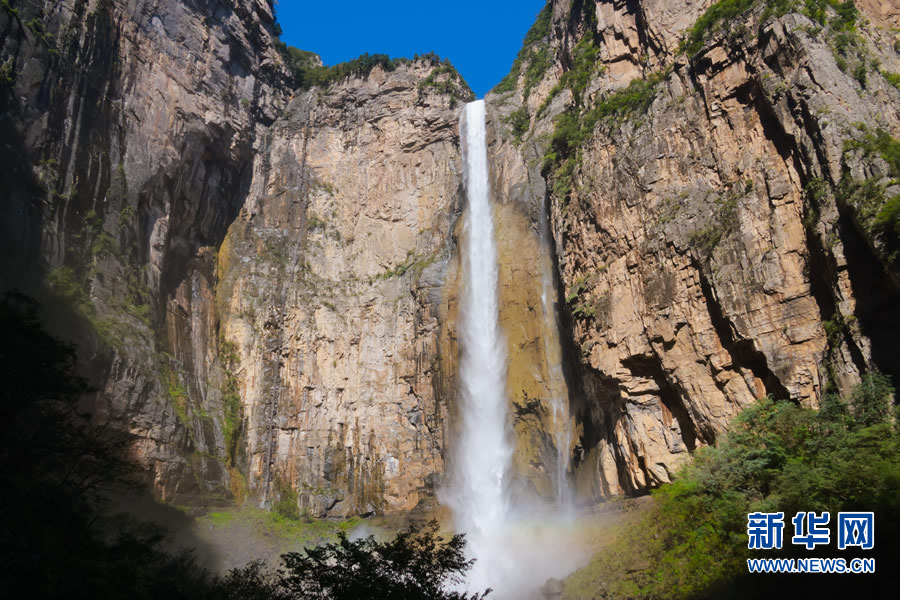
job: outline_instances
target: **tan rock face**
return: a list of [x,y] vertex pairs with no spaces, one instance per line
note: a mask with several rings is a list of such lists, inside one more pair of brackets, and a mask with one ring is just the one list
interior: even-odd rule
[[[829,373],[844,390],[869,367],[898,372],[882,327],[898,326],[881,301],[898,295],[885,268],[860,239],[846,213],[830,199],[812,208],[810,181],[836,186],[844,169],[856,164],[843,151],[857,121],[898,134],[897,107],[900,94],[876,73],[863,86],[837,67],[835,56],[822,39],[811,38],[808,19],[791,14],[764,26],[758,35],[720,34],[692,62],[673,55],[682,31],[693,24],[709,3],[627,5],[615,2],[597,2],[595,38],[601,62],[585,92],[595,102],[631,81],[671,65],[675,69],[661,83],[647,112],[600,124],[583,148],[570,198],[551,196],[550,212],[569,319],[563,332],[578,349],[571,355],[578,373],[572,395],[579,421],[576,484],[583,499],[634,492],[666,482],[697,446],[713,443],[740,409],[765,393],[816,406]],[[524,163],[539,161],[567,98],[561,93],[536,120],[534,107],[544,103],[546,86],[537,85],[528,101],[532,122],[520,150]],[[566,66],[587,19],[572,19],[565,3],[555,3],[550,43]],[[517,93],[488,97],[499,114],[508,114],[517,104]],[[853,325],[830,339],[825,329],[849,318]],[[898,58],[873,44],[869,50],[892,66]],[[863,29],[866,40],[878,39],[879,31]],[[545,78],[558,82],[560,73],[550,68]],[[868,276],[888,281],[863,285]]]
[[460,184],[457,121],[458,109],[437,93],[420,95],[418,84],[434,67],[421,61],[387,74],[377,69],[366,80],[350,79],[322,93],[315,90],[298,96],[268,133],[262,156],[254,171],[247,202],[230,230],[220,260],[219,302],[222,316],[221,335],[238,346],[242,405],[248,424],[246,457],[250,490],[265,499],[274,499],[286,486],[297,490],[301,509],[317,514],[339,515],[407,511],[432,494],[442,472],[448,395],[441,375],[438,314],[444,276],[452,250],[449,233],[458,214]]

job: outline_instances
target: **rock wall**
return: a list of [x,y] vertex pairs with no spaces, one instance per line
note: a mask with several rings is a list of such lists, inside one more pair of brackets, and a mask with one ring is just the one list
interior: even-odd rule
[[[56,328],[77,341],[97,392],[94,413],[134,435],[133,454],[147,469],[159,498],[181,505],[252,501],[323,516],[403,512],[430,506],[452,453],[462,229],[457,75],[431,57],[381,66],[313,90],[295,91],[276,44],[272,4],[264,0],[206,2],[77,0],[40,4],[10,0],[0,10],[0,117],[2,288],[20,287],[42,299]],[[878,149],[898,131],[896,12],[883,2],[859,2],[869,19],[844,32],[832,17],[820,23],[798,13],[764,14],[762,2],[682,43],[711,2],[552,1],[539,21],[510,78],[488,97],[489,144],[501,266],[501,318],[509,353],[508,389],[517,438],[515,465],[523,493],[551,496],[558,453],[574,460],[570,475],[584,500],[642,491],[667,480],[694,448],[714,442],[742,406],[767,393],[815,407],[829,386],[845,390],[870,368],[900,374],[892,344],[897,332],[898,273],[892,240],[874,226],[873,202],[896,195],[896,166]],[[566,397],[570,418],[560,422],[552,403]]]
[[134,453],[151,472],[159,497],[187,504],[194,498],[230,497],[222,427],[221,369],[215,368],[214,253],[245,196],[259,131],[274,120],[284,102],[286,72],[274,45],[272,4],[264,0],[229,2],[166,2],[78,0],[42,4],[9,0],[0,12],[0,60],[5,74],[0,88],[3,174],[3,286],[20,286],[44,300],[48,317],[75,340],[98,388],[95,411],[135,435]]
[[388,73],[378,67],[366,78],[349,78],[326,91],[313,90],[297,96],[268,132],[253,173],[248,197],[219,254],[219,298],[222,339],[236,345],[235,371],[248,421],[246,463],[251,491],[262,497],[292,496],[289,490],[298,491],[300,509],[315,514],[340,515],[408,511],[432,495],[441,475],[449,394],[447,374],[442,367],[439,312],[454,240],[449,236],[460,210],[458,107],[451,98],[418,86],[435,67],[424,59]]
[[[887,164],[874,151],[854,151],[877,131],[898,136],[900,93],[880,71],[897,72],[899,54],[883,41],[892,35],[877,18],[857,24],[852,50],[839,51],[838,32],[799,13],[764,15],[762,4],[709,30],[696,50],[680,51],[679,42],[710,3],[551,2],[552,23],[529,57],[541,49],[555,58],[538,83],[529,80],[529,60],[522,65],[514,90],[489,96],[510,141],[521,136],[518,152],[549,178],[550,216],[563,286],[561,294],[574,371],[571,401],[581,426],[575,477],[582,499],[638,492],[667,481],[697,446],[714,443],[740,408],[766,394],[816,407],[830,382],[844,391],[869,368],[900,375],[900,366],[888,348],[900,325],[891,307],[898,299],[896,268],[844,186],[867,179],[892,193]],[[568,164],[550,153],[565,152],[565,118],[577,114],[581,124],[597,105],[603,109]],[[514,125],[524,107],[528,126]]]

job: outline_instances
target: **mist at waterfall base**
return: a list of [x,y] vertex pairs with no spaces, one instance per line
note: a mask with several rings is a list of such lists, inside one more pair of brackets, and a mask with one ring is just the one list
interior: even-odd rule
[[[460,309],[460,345],[459,432],[454,441],[450,482],[440,493],[440,501],[452,509],[455,529],[466,534],[468,555],[477,561],[468,575],[466,588],[473,592],[493,588],[491,597],[501,600],[523,600],[540,596],[540,589],[549,578],[562,578],[575,569],[586,555],[572,542],[575,532],[574,512],[568,500],[567,486],[557,468],[557,498],[555,502],[544,504],[514,493],[512,465],[515,443],[509,412],[506,388],[507,366],[506,341],[499,326],[498,257],[490,198],[489,171],[485,134],[485,108],[483,100],[467,104],[460,119],[465,187],[468,201],[462,246],[463,288]],[[565,423],[558,430],[569,430]]]

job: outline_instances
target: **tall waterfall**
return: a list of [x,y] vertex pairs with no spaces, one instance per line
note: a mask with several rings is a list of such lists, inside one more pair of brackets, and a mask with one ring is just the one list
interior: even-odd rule
[[461,427],[457,444],[454,485],[455,513],[459,526],[470,534],[472,545],[480,534],[487,534],[502,523],[508,513],[508,482],[514,445],[509,426],[506,386],[506,347],[499,327],[498,276],[498,260],[490,198],[487,152],[485,142],[485,106],[482,100],[466,105],[461,118],[460,127],[463,140],[464,179],[468,202],[465,231],[463,267],[465,278],[460,315],[460,333],[462,352],[460,361],[461,397]]
[[453,510],[456,528],[467,534],[469,552],[477,560],[469,583],[478,589],[497,584],[492,575],[506,570],[495,563],[503,558],[502,548],[496,544],[501,539],[509,517],[509,487],[514,441],[510,430],[506,389],[507,363],[505,341],[499,327],[498,258],[491,205],[485,130],[485,106],[483,100],[466,104],[460,120],[465,185],[468,203],[464,225],[463,256],[464,282],[460,310],[460,430],[455,445],[452,488],[448,490],[446,500]]
[[[515,505],[509,491],[515,442],[508,409],[506,341],[499,326],[498,255],[494,228],[485,131],[485,102],[477,101],[466,105],[460,120],[465,187],[468,201],[462,243],[463,286],[459,322],[461,349],[460,367],[459,430],[454,443],[450,486],[441,492],[441,500],[452,509],[456,530],[466,533],[469,556],[477,560],[466,581],[470,590],[479,592],[491,586],[496,600],[522,600],[533,597],[548,578],[563,576],[574,568],[578,554],[572,543],[572,522],[558,519],[558,507],[566,501],[568,455],[571,438],[558,339],[545,340],[545,352],[551,379],[554,438],[559,447],[555,476],[559,504],[548,513],[548,507]],[[555,332],[556,318],[552,303],[551,264],[548,257],[544,270],[544,317]]]

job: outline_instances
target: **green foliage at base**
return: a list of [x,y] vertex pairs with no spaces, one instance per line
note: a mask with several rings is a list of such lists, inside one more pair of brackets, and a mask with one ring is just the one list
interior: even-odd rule
[[276,487],[279,498],[272,506],[272,511],[276,514],[287,519],[296,521],[301,518],[298,499],[298,495],[295,489],[281,481],[278,481]]
[[[766,398],[745,409],[732,423],[730,431],[718,446],[697,450],[693,463],[682,470],[674,481],[653,492],[654,507],[646,517],[620,535],[619,553],[607,552],[597,556],[587,568],[570,579],[568,597],[583,597],[585,589],[602,587],[606,598],[703,598],[746,575],[746,558],[750,556],[746,531],[748,512],[785,512],[787,522],[797,511],[875,511],[878,521],[878,534],[886,547],[897,548],[898,518],[900,514],[900,433],[889,417],[894,391],[886,377],[872,372],[853,391],[847,404],[835,395],[828,398],[819,412]],[[786,551],[790,548],[790,523],[785,527]]]
[[237,344],[220,336],[219,343],[219,357],[223,366],[225,381],[222,389],[223,399],[223,435],[225,442],[226,456],[229,466],[234,466],[237,456],[238,446],[243,420],[243,412],[238,381],[234,371],[239,363]]
[[303,553],[289,553],[282,556],[284,568],[276,572],[267,571],[262,563],[253,563],[242,569],[232,570],[222,583],[225,590],[241,592],[227,596],[233,598],[265,598],[275,600],[357,600],[364,598],[419,600],[480,600],[488,594],[457,592],[447,589],[462,582],[464,573],[470,569],[474,561],[465,559],[463,535],[456,535],[446,541],[438,537],[438,524],[433,521],[422,528],[412,527],[398,534],[392,541],[380,542],[371,537],[352,541],[342,533],[338,542],[308,549]]
[[[238,539],[246,541],[246,554],[259,558],[274,559],[284,552],[296,551],[303,548],[337,541],[339,533],[346,533],[365,522],[357,516],[341,520],[306,517],[290,518],[274,512],[246,506],[244,508],[211,512],[198,519],[203,539],[210,544],[219,546],[231,544]],[[265,547],[255,548],[262,545],[260,540],[265,540]]]
[[[82,412],[82,396],[92,391],[87,382],[77,376],[75,348],[51,337],[41,326],[37,303],[19,294],[9,294],[0,301],[0,370],[4,384],[0,394],[0,550],[0,597],[10,598],[26,596],[45,599],[100,598],[163,598],[190,600],[212,598],[214,579],[195,562],[189,553],[166,553],[166,533],[156,526],[113,513],[106,494],[131,490],[137,468],[125,458],[133,442],[128,435],[91,422]],[[166,514],[170,522],[180,524],[177,515]]]

